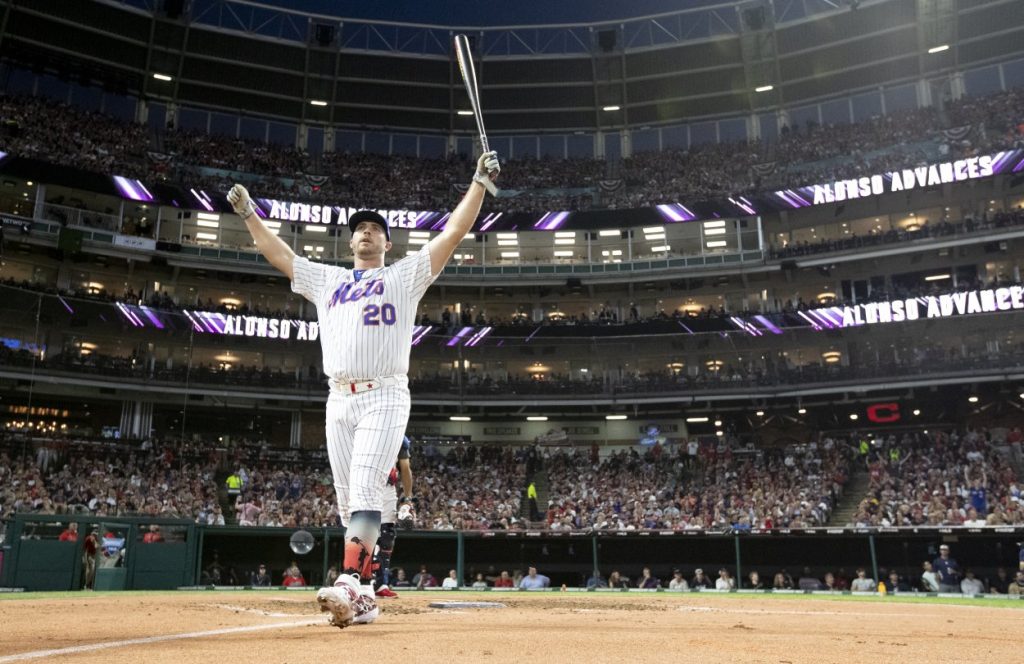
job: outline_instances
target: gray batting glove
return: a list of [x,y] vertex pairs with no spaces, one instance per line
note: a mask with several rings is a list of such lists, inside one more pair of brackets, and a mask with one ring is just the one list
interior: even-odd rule
[[235,184],[227,194],[227,199],[232,206],[235,213],[244,220],[256,213],[255,207],[246,188],[239,184]]
[[480,183],[487,191],[493,195],[497,194],[497,188],[493,181],[498,177],[500,170],[500,165],[496,151],[490,151],[482,154],[478,160],[476,171],[473,177],[474,181]]

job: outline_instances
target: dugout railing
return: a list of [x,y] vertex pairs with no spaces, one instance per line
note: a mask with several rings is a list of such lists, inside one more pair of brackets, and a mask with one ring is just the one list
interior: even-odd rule
[[[424,566],[440,581],[453,569],[468,586],[479,572],[489,578],[505,570],[513,575],[535,565],[555,586],[582,587],[595,568],[606,578],[613,570],[635,581],[645,566],[666,585],[676,568],[689,580],[699,567],[714,581],[720,568],[728,569],[740,589],[747,588],[749,571],[756,570],[768,587],[775,573],[785,570],[796,580],[806,568],[819,579],[826,571],[853,577],[857,568],[863,566],[876,581],[894,569],[914,587],[919,581],[923,561],[936,559],[939,545],[947,543],[963,569],[972,568],[980,579],[993,577],[1000,566],[1006,569],[1011,580],[1018,567],[1024,527],[954,528],[950,527],[887,529],[821,528],[745,532],[665,531],[400,531],[392,566],[404,570],[409,580]],[[323,583],[331,566],[341,562],[344,530],[337,528],[311,528],[315,544],[310,552],[301,556],[290,550],[289,539],[296,529],[200,525],[184,520],[160,518],[17,514],[4,523],[0,540],[0,586],[30,590],[75,590],[87,584],[83,539],[95,527],[100,541],[93,587],[97,589],[164,589],[204,585],[249,586],[251,573],[261,564],[268,566],[274,586],[281,584],[283,571],[295,561],[310,586]],[[78,522],[78,541],[59,540],[71,521]]]

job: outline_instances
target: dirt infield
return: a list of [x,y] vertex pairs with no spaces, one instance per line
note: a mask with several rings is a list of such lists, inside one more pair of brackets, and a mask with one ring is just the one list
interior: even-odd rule
[[[976,662],[1015,661],[1020,655],[1019,635],[1024,603],[1013,603],[1016,608],[939,602],[902,602],[876,598],[845,599],[741,595],[581,593],[404,593],[399,599],[382,602],[384,612],[375,624],[340,630],[329,626],[314,605],[312,592],[195,592],[83,594],[0,598],[0,662],[24,661],[187,663],[225,661],[288,663],[372,661],[376,664],[423,662],[731,662],[783,664],[809,663]],[[443,610],[427,606],[437,600],[499,601],[508,608]]]

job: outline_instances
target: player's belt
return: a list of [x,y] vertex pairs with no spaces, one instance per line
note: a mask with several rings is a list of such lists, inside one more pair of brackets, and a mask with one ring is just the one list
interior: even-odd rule
[[364,381],[349,382],[330,379],[330,385],[333,390],[346,395],[353,395],[376,390],[388,385],[400,385],[400,380],[398,376],[386,376]]

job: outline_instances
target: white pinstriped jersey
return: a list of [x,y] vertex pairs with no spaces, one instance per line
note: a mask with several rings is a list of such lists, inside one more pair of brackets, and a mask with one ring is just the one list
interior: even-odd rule
[[359,381],[408,373],[412,334],[419,302],[436,275],[431,274],[429,247],[425,245],[420,251],[389,266],[361,271],[354,270],[313,262],[297,255],[294,260],[292,290],[316,305],[319,322],[324,371],[329,377],[342,382]]

